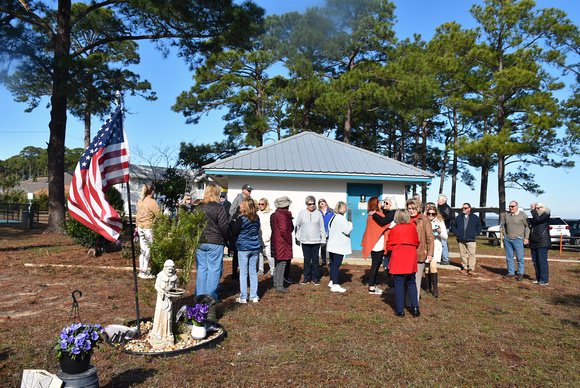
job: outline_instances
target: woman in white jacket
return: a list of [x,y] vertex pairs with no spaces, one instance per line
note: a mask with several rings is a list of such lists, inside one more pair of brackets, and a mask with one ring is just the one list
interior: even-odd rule
[[352,253],[351,248],[350,234],[353,229],[353,224],[344,217],[348,207],[345,202],[339,201],[334,210],[335,214],[329,223],[329,232],[327,244],[327,250],[331,258],[330,277],[329,287],[331,292],[344,292],[347,290],[338,284],[338,277],[339,269],[342,263],[344,256]]
[[269,205],[269,201],[265,198],[261,198],[258,202],[259,209],[257,213],[260,219],[260,236],[262,244],[262,249],[260,253],[258,267],[258,275],[264,275],[264,257],[266,257],[268,261],[271,276],[273,277],[274,275],[275,264],[274,259],[271,254],[271,236],[272,232],[271,225],[271,217],[273,213]]
[[441,260],[443,249],[442,240],[447,240],[448,236],[444,221],[442,217],[438,212],[436,206],[432,205],[427,207],[426,213],[431,223],[434,236],[434,252],[433,257],[429,265],[429,271],[428,278],[429,290],[436,299],[439,295],[438,288],[438,278],[437,265]]

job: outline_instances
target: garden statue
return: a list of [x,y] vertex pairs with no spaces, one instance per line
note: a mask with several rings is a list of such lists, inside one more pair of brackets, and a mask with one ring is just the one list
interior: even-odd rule
[[174,345],[174,337],[172,331],[173,301],[171,300],[177,296],[174,292],[177,286],[177,275],[175,271],[174,262],[171,260],[165,260],[163,271],[158,274],[155,285],[157,292],[157,297],[153,328],[149,336],[149,341],[153,348],[161,350]]

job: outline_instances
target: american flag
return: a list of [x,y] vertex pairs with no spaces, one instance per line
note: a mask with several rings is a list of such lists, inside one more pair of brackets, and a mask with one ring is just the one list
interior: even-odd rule
[[117,107],[116,111],[103,125],[77,164],[69,193],[68,204],[69,212],[72,217],[111,241],[117,242],[122,226],[122,220],[117,211],[110,206],[106,199],[105,194],[112,185],[129,182],[129,165],[130,155],[126,135],[122,123],[121,107]]

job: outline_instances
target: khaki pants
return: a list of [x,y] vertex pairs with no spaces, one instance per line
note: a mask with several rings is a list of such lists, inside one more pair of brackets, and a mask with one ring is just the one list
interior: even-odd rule
[[458,240],[459,250],[461,259],[462,269],[467,270],[475,270],[476,260],[476,242],[471,242],[460,240]]

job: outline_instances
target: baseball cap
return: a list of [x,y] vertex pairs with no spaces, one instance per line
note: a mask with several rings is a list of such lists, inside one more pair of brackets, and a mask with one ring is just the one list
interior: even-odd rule
[[252,191],[253,189],[249,184],[245,184],[242,186],[242,190]]

